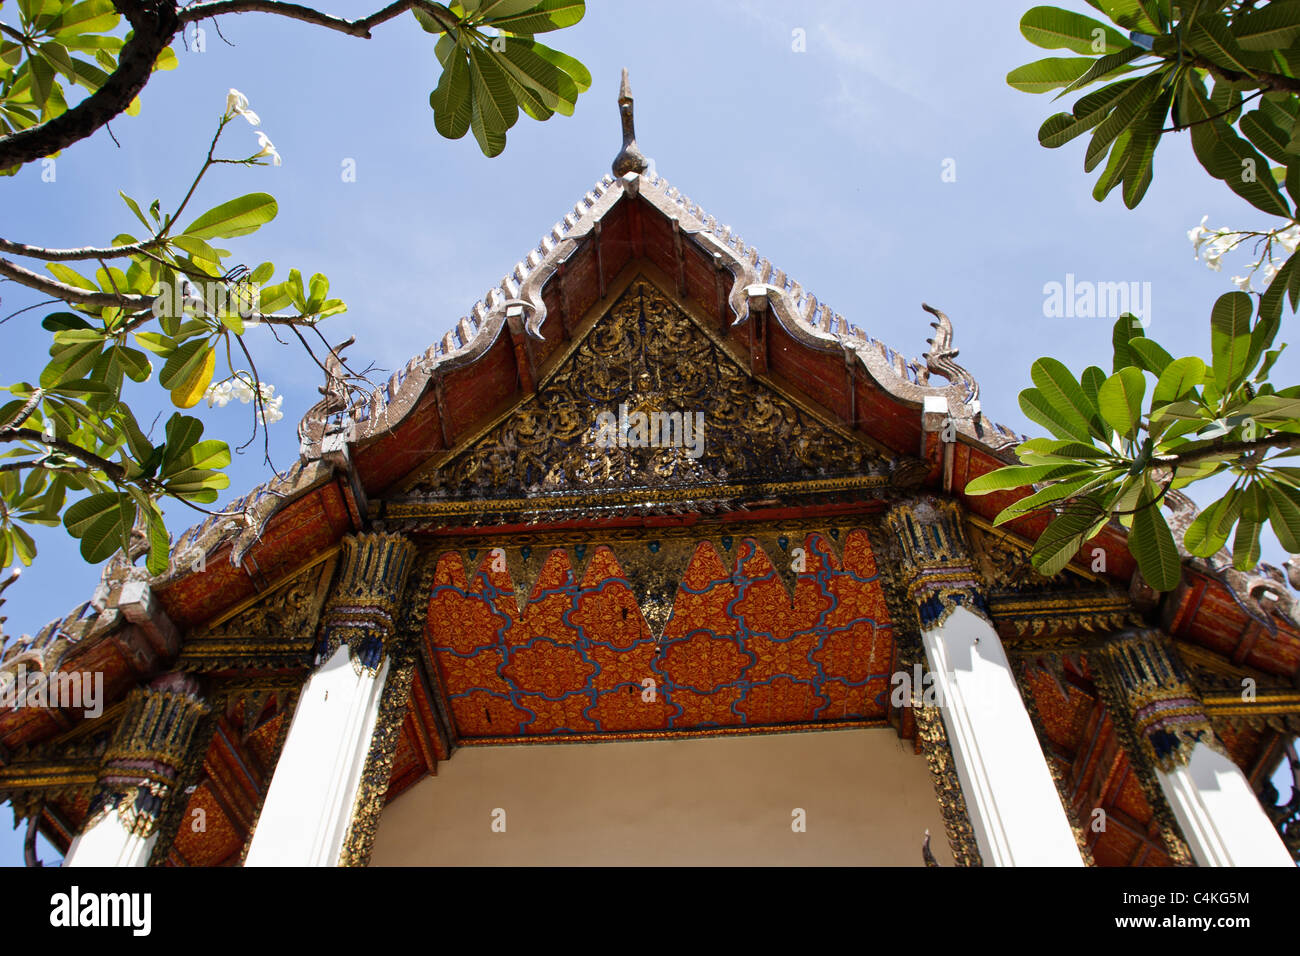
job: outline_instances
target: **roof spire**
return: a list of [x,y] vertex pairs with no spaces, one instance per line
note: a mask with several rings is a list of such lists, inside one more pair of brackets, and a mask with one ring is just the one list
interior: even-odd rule
[[611,164],[614,175],[620,178],[629,172],[644,173],[649,164],[635,142],[633,103],[627,69],[623,67],[618,103],[621,116],[623,139],[622,149]]

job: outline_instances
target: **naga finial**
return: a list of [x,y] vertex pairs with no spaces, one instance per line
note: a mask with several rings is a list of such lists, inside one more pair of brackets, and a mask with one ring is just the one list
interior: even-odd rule
[[612,169],[615,176],[620,178],[629,172],[644,173],[650,164],[635,142],[633,103],[627,68],[623,68],[618,102],[621,119],[623,138],[622,148],[612,163]]
[[951,321],[945,313],[923,302],[921,308],[934,316],[938,320],[929,324],[936,330],[935,338],[926,340],[932,349],[923,355],[926,362],[926,368],[921,376],[922,384],[928,384],[930,373],[939,374],[953,384],[962,384],[967,388],[966,402],[978,400],[979,392],[978,384],[968,371],[954,361],[960,351],[952,347],[953,333]]

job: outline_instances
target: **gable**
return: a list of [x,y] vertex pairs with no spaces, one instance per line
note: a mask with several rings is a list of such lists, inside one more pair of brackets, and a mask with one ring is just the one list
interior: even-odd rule
[[754,375],[710,328],[642,273],[635,276],[607,310],[567,348],[529,396],[460,451],[437,462],[399,497],[383,502],[383,517],[463,524],[513,520],[546,521],[710,507],[728,510],[756,502],[821,503],[842,496],[874,495],[891,485],[892,463],[821,410],[790,397]]

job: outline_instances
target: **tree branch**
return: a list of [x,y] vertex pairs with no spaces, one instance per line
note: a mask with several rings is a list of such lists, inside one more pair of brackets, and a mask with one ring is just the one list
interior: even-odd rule
[[271,13],[335,30],[351,36],[369,39],[371,28],[389,20],[412,8],[420,8],[448,30],[459,28],[460,23],[445,6],[424,0],[399,0],[364,18],[352,21],[326,14],[309,7],[282,0],[210,0],[185,8],[180,15],[180,22],[184,24],[222,15],[249,12]]
[[76,106],[48,121],[0,136],[0,169],[19,166],[59,151],[90,135],[127,108],[148,82],[157,58],[181,26],[174,0],[113,0],[114,7],[127,19],[133,30],[132,36],[122,48],[116,68],[99,89]]
[[13,441],[24,440],[33,441],[64,453],[102,471],[114,482],[126,481],[126,473],[123,467],[74,444],[61,439],[49,437],[34,429],[24,428],[0,428],[0,441]]
[[6,259],[0,258],[0,275],[33,289],[66,302],[101,307],[120,307],[132,310],[150,309],[155,297],[133,294],[119,294],[82,289],[46,277],[22,267]]
[[1254,441],[1237,441],[1224,443],[1216,440],[1214,445],[1181,455],[1177,454],[1155,456],[1152,460],[1164,466],[1175,468],[1229,455],[1242,455],[1265,448],[1300,448],[1300,434],[1284,433],[1272,433]]
[[1293,93],[1300,93],[1300,80],[1280,74],[1256,70],[1251,74],[1224,68],[1199,55],[1194,55],[1189,59],[1193,66],[1206,70],[1213,75],[1230,83],[1248,80],[1266,90],[1281,90]]
[[53,249],[16,242],[0,238],[0,252],[48,261],[74,261],[107,258],[119,258],[141,252],[167,242],[166,238],[156,238],[118,247],[87,247],[64,249]]

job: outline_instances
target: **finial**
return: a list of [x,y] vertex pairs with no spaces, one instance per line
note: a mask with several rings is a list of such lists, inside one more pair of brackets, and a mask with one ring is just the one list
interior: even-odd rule
[[623,147],[611,165],[615,176],[620,178],[629,172],[644,173],[649,165],[644,155],[635,142],[633,103],[627,68],[623,68],[618,101],[621,118],[623,137]]

